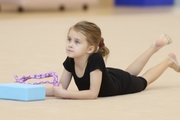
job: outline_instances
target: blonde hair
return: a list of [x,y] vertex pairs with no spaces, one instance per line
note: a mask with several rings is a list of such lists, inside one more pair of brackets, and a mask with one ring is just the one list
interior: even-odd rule
[[69,31],[72,29],[76,30],[76,31],[80,32],[84,35],[86,36],[87,40],[87,42],[91,45],[95,47],[95,49],[93,53],[97,53],[96,52],[100,54],[107,59],[107,58],[109,54],[109,50],[104,44],[104,40],[101,36],[101,31],[99,27],[95,24],[91,22],[86,21],[83,21],[79,22],[73,26],[71,27]]

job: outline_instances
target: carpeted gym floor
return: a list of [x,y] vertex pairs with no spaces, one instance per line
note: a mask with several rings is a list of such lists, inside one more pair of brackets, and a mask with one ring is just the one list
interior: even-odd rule
[[[60,76],[63,69],[62,62],[66,59],[65,43],[67,32],[70,27],[81,20],[86,20],[96,23],[101,28],[103,37],[104,37],[106,46],[110,49],[110,55],[107,61],[107,66],[124,69],[154,42],[158,38],[161,33],[166,33],[173,39],[173,43],[163,48],[151,58],[141,73],[141,74],[161,61],[166,58],[169,52],[175,52],[180,62],[180,33],[180,9],[177,5],[176,7],[151,7],[147,8],[143,7],[139,8],[133,7],[118,7],[114,8],[110,7],[104,8],[96,8],[86,11],[70,9],[63,12],[56,11],[32,11],[30,10],[23,13],[18,13],[12,10],[1,11],[0,16],[0,83],[10,83],[16,80],[12,77],[15,75],[21,76],[54,71]],[[145,91],[139,93],[113,97],[101,98],[94,100],[70,100],[58,99],[51,97],[47,97],[44,101],[25,102],[6,100],[0,100],[0,120],[84,120],[116,120],[120,119],[125,120],[180,120],[179,110],[180,112],[180,74],[171,69],[167,69],[161,77],[147,88]],[[69,89],[72,90],[77,90],[73,80]],[[51,87],[51,85],[46,85],[47,87]]]

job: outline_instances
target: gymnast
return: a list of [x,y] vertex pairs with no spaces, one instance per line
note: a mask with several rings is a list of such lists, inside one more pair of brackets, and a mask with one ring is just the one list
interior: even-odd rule
[[[80,21],[69,29],[67,37],[66,48],[67,57],[63,63],[64,69],[61,77],[59,81],[59,86],[55,86],[46,89],[46,96],[55,96],[56,98],[73,99],[95,99],[99,97],[104,97],[120,95],[136,93],[145,90],[147,86],[154,82],[167,68],[171,68],[177,72],[180,72],[180,66],[174,53],[169,53],[165,59],[161,62],[155,66],[146,71],[142,76],[138,76],[138,75],[146,64],[152,55],[158,51],[163,47],[171,43],[172,41],[168,35],[164,34],[160,35],[160,36],[156,41],[151,44],[149,48],[132,63],[128,66],[126,70],[122,70],[118,68],[110,68],[105,66],[104,58],[107,59],[109,52],[109,50],[105,44],[103,39],[101,35],[101,31],[99,27],[95,24],[91,22],[85,21]],[[71,81],[72,77],[73,77],[77,86],[78,91],[71,91],[67,89]]]

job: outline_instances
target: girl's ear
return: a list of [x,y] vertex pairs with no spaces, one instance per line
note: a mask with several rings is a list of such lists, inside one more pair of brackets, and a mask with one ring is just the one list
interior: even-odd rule
[[95,47],[93,46],[89,46],[89,48],[87,52],[88,53],[90,54],[94,52]]

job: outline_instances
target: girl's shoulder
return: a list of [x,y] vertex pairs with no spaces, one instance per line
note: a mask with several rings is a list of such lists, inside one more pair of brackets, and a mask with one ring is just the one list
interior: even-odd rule
[[102,55],[98,53],[94,53],[88,57],[90,58],[88,59],[103,59]]
[[104,62],[104,60],[102,56],[103,55],[101,55],[98,53],[92,53],[94,54],[90,55],[88,61],[91,62]]
[[90,56],[89,56],[87,68],[91,69],[89,70],[90,72],[94,70],[99,69],[102,71],[104,70],[105,66],[104,60],[102,56],[98,53],[94,53]]

